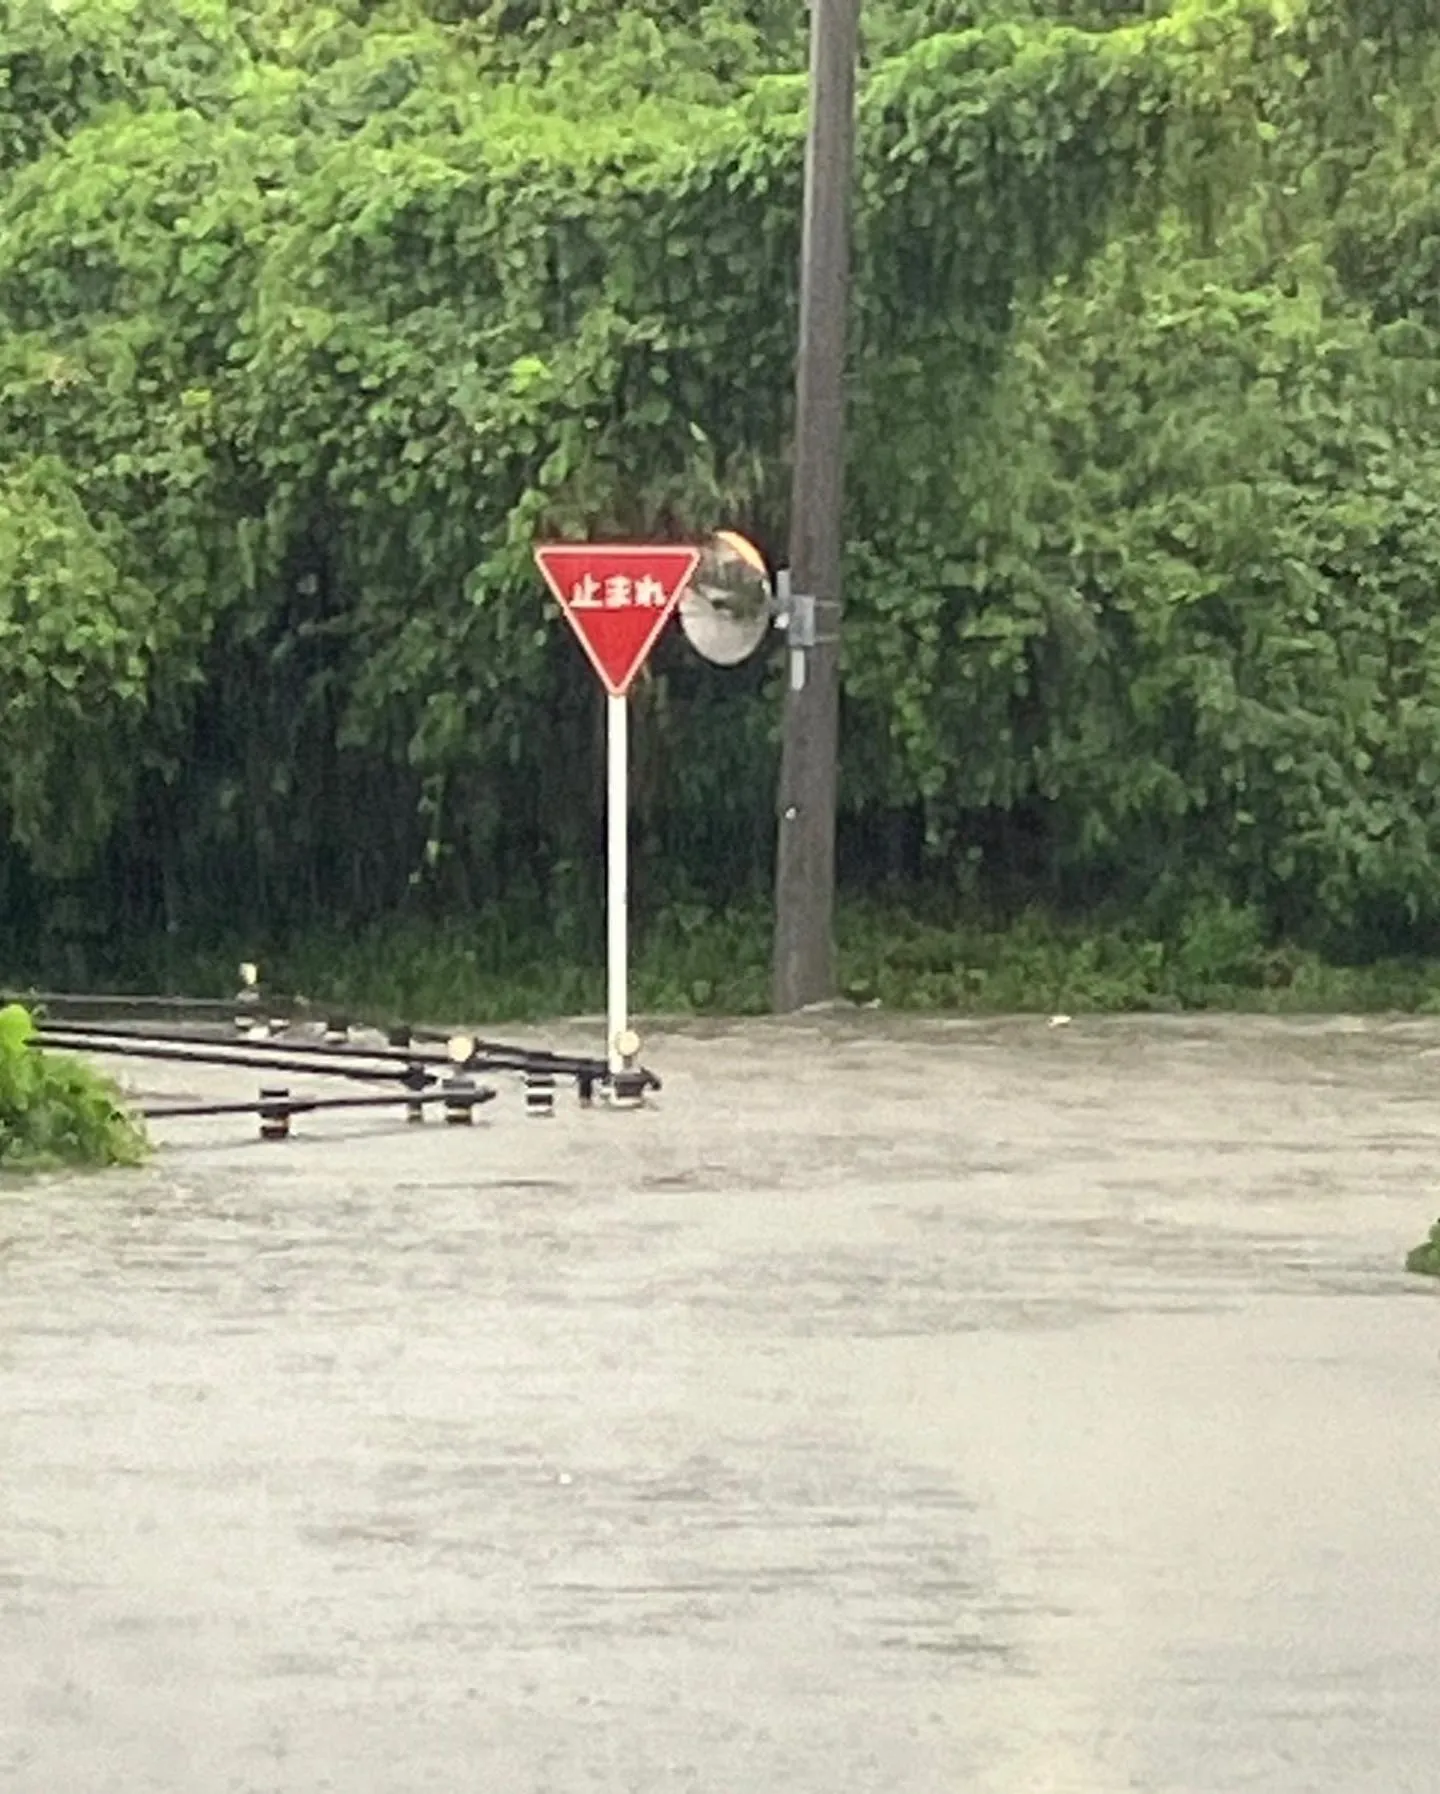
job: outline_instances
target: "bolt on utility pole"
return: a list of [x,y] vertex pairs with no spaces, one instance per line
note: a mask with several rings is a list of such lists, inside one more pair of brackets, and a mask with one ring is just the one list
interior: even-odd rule
[[810,111],[806,158],[794,455],[789,556],[794,590],[814,599],[815,640],[786,689],[778,814],[772,1004],[782,1014],[833,997],[835,986],[833,927],[839,734],[839,648],[847,331],[849,304],[851,190],[853,177],[860,0],[811,0]]

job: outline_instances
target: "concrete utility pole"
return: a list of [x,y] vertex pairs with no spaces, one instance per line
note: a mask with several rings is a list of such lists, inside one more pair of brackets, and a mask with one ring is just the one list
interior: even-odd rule
[[834,941],[835,837],[839,735],[839,646],[847,329],[849,306],[850,232],[860,0],[811,0],[810,111],[806,159],[795,436],[789,555],[794,592],[815,598],[816,645],[808,654],[803,688],[786,690],[779,794],[773,1001],[777,1012],[791,1012],[835,993]]

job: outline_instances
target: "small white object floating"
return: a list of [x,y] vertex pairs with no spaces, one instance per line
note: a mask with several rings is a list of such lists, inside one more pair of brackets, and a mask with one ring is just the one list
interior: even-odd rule
[[1072,1021],[1072,1017],[1064,1013],[1050,1016],[1047,1026],[1052,1029],[1068,1026]]

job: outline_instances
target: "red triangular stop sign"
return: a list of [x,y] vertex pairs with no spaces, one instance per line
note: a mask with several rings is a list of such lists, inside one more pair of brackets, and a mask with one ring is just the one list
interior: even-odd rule
[[610,694],[624,696],[700,564],[699,549],[674,545],[602,544],[544,544],[535,549],[536,563]]

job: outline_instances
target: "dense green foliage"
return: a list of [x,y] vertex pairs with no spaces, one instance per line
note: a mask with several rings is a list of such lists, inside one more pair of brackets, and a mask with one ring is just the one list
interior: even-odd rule
[[143,1128],[123,1111],[115,1087],[74,1058],[36,1050],[28,1044],[34,1032],[30,1015],[16,1004],[0,1008],[0,1173],[62,1166],[105,1166],[138,1164],[147,1150]]
[[[783,542],[803,127],[804,7],[781,0],[339,0],[0,0],[0,951],[37,961],[65,938],[289,928],[500,905],[565,943],[589,936],[600,806],[597,695],[529,565],[537,532],[699,532],[723,520]],[[1440,918],[1440,317],[1435,4],[1376,0],[868,0],[858,179],[842,873],[858,892],[920,886],[995,904],[1114,909],[1176,942],[1197,904],[1321,948],[1425,948]],[[777,668],[717,673],[668,640],[637,698],[637,895],[644,911],[742,900],[768,873]]]

